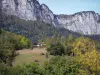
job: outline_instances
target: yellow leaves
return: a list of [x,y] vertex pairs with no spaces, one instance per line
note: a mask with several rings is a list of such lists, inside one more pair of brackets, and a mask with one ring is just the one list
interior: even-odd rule
[[[96,71],[100,71],[100,53],[96,51],[96,49],[94,41],[90,40],[91,39],[81,37],[80,39],[79,37],[73,45],[73,49],[74,47],[73,51],[75,55],[76,59],[79,63],[83,65],[83,68],[85,68],[89,70],[90,71],[94,72],[95,74]],[[85,70],[80,70],[80,72],[84,71]]]
[[23,37],[22,38],[20,42],[22,45],[27,46],[29,42],[29,40],[27,38]]
[[91,52],[91,50],[95,50],[95,46],[94,41],[91,40],[87,38],[81,37],[79,38],[74,42],[73,47],[74,48],[73,51],[76,55],[85,54],[85,52]]
[[90,52],[87,52],[83,55],[82,53],[79,57],[81,58],[79,58],[79,62],[83,65],[85,66],[83,67],[86,67],[92,71],[96,71],[99,70],[100,72],[100,54],[95,50],[94,50]]
[[81,69],[79,69],[79,74],[77,75],[87,75],[86,71],[85,71]]

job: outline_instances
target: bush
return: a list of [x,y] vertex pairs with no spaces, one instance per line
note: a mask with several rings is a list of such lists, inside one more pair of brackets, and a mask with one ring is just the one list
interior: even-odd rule
[[46,75],[79,75],[78,72],[79,74],[79,69],[81,69],[81,65],[76,62],[75,61],[72,57],[62,57],[64,56],[60,57],[62,56],[59,56],[52,58],[50,61],[45,63],[45,67],[44,65]]
[[42,73],[44,73],[42,69],[40,69],[38,65],[36,63],[32,63],[32,64],[20,66],[12,67],[8,68],[8,67],[0,69],[0,75],[45,75]]

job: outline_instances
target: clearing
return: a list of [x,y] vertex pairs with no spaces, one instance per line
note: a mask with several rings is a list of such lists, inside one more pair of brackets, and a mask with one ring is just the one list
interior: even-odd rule
[[[13,63],[14,66],[19,65],[28,64],[34,62],[39,62],[40,65],[44,63],[43,62],[47,60],[46,55],[45,57],[46,51],[45,49],[47,48],[34,48],[33,50],[29,49],[19,50],[16,52],[20,54],[19,55],[15,57],[15,59]],[[43,56],[43,54],[44,54],[44,55]]]

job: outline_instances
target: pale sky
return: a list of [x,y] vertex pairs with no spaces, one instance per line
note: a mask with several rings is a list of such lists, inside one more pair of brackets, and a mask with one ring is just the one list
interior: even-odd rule
[[39,4],[43,4],[43,3],[47,5],[54,13],[55,14],[71,14],[82,11],[95,11],[95,12],[100,14],[100,0],[37,0],[41,3]]

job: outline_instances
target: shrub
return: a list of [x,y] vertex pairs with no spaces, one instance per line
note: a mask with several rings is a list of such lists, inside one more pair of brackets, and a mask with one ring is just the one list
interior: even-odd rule
[[20,66],[12,67],[8,68],[8,67],[0,69],[0,75],[45,75],[42,73],[44,73],[42,69],[40,69],[38,65],[36,63],[32,63],[32,64]]

